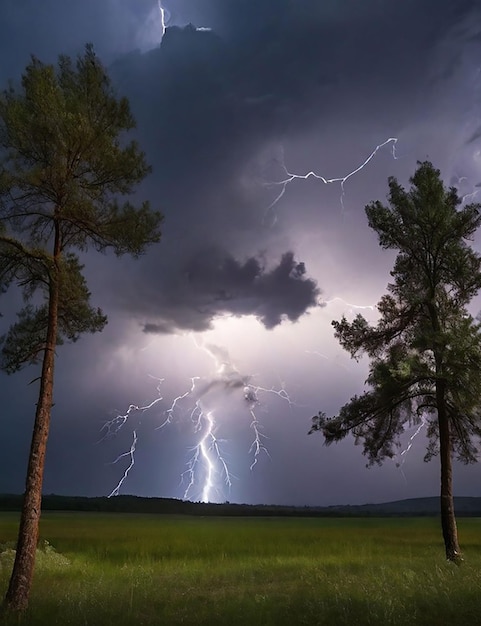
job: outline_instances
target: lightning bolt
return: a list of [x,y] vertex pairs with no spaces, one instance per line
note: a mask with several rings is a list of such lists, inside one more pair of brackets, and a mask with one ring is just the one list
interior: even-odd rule
[[202,464],[205,470],[205,475],[202,490],[201,501],[206,502],[210,501],[215,481],[215,475],[219,473],[216,468],[220,465],[220,472],[224,477],[224,481],[228,488],[232,487],[231,475],[226,461],[220,449],[220,440],[216,437],[215,432],[217,426],[213,410],[203,410],[202,399],[218,381],[212,381],[198,390],[202,378],[198,376],[191,378],[191,388],[175,398],[166,413],[167,417],[162,425],[157,428],[162,428],[173,420],[176,409],[184,399],[191,397],[195,399],[194,406],[191,410],[191,421],[195,424],[195,433],[202,433],[201,437],[193,449],[193,454],[187,465],[187,469],[181,474],[181,483],[187,480],[187,486],[184,491],[184,499],[188,499],[198,481],[199,465]]
[[184,499],[188,499],[190,493],[196,483],[198,466],[202,462],[205,468],[205,474],[203,482],[201,502],[210,502],[212,495],[212,491],[215,487],[216,461],[220,464],[224,475],[225,483],[229,489],[232,485],[230,472],[227,464],[221,452],[219,445],[219,440],[215,437],[216,422],[212,411],[205,412],[199,408],[200,411],[197,420],[198,427],[197,430],[201,430],[203,424],[205,431],[197,445],[193,449],[194,453],[187,465],[187,469],[181,476],[182,482],[187,475],[188,479],[188,483],[184,493]]
[[400,452],[400,457],[404,457],[399,465],[402,466],[405,462],[406,456],[409,452],[416,438],[420,433],[422,429],[426,426],[426,421],[423,415],[421,417],[421,422],[414,432],[411,436],[406,447]]
[[[193,337],[195,346],[206,353],[212,360],[215,367],[216,377],[202,392],[202,398],[212,388],[219,385],[229,390],[242,389],[243,397],[248,405],[248,410],[251,417],[250,427],[254,435],[249,451],[252,456],[251,471],[256,466],[260,454],[264,453],[270,457],[268,450],[264,442],[267,437],[262,432],[262,426],[255,408],[261,405],[257,395],[262,392],[274,395],[294,406],[287,391],[283,388],[279,389],[256,386],[251,383],[252,374],[243,375],[232,363],[226,351],[217,346],[200,343]],[[220,465],[224,480],[228,488],[232,487],[231,474],[219,446],[219,441],[216,437],[217,422],[214,411],[203,411],[201,404],[201,398],[198,399],[193,413],[197,414],[197,425],[199,429],[204,428],[204,434],[194,449],[194,453],[183,476],[188,478],[188,484],[184,494],[184,499],[188,496],[196,481],[196,474],[201,461],[206,469],[204,483],[202,490],[202,502],[209,502],[214,484],[215,467]],[[192,388],[184,397],[194,392],[194,384]]]
[[117,459],[111,464],[115,464],[123,458],[128,457],[130,458],[130,462],[128,466],[125,470],[123,475],[117,485],[108,496],[110,499],[110,497],[119,495],[121,486],[128,476],[129,472],[135,464],[135,455],[137,440],[137,433],[135,429],[133,432],[133,441],[129,451],[122,454],[117,457]]
[[426,425],[426,420],[422,414],[421,416],[421,422],[409,439],[406,446],[400,453],[398,457],[399,460],[396,462],[396,466],[400,471],[400,472],[403,477],[407,486],[408,482],[406,476],[403,470],[403,467],[406,461],[407,456],[413,445],[415,440],[421,432]]
[[158,0],[158,6],[160,14],[161,23],[161,27],[162,33],[161,32],[161,37],[162,39],[164,35],[166,30],[166,12],[162,5],[162,4],[161,0]]
[[279,187],[280,191],[275,198],[267,208],[266,212],[271,211],[284,195],[289,184],[296,180],[305,180],[312,178],[319,180],[326,185],[336,183],[340,184],[341,193],[340,200],[342,211],[344,211],[344,207],[345,185],[349,179],[365,168],[381,149],[388,145],[391,145],[391,152],[394,159],[398,159],[396,149],[398,138],[394,137],[390,137],[376,147],[360,165],[346,175],[332,178],[327,178],[320,174],[313,171],[310,171],[304,174],[296,174],[289,171],[285,163],[283,153],[280,165],[285,175],[285,179],[278,181],[271,181],[264,184],[268,187]]
[[253,377],[253,374],[246,375],[242,375],[229,359],[228,355],[216,346],[208,346],[197,343],[194,338],[195,345],[200,349],[205,351],[214,361],[217,373],[225,379],[231,388],[242,387],[244,400],[248,403],[248,409],[251,419],[250,427],[254,436],[249,451],[252,456],[252,461],[250,467],[251,471],[257,463],[260,454],[264,453],[270,458],[268,450],[264,442],[267,437],[262,433],[263,428],[257,414],[256,409],[261,404],[258,398],[260,392],[275,395],[288,403],[291,408],[294,405],[286,389],[282,388],[278,389],[253,385],[250,381]]
[[269,458],[270,456],[269,452],[263,440],[267,438],[262,432],[262,427],[255,411],[255,409],[260,403],[257,395],[260,388],[256,388],[251,385],[247,385],[244,389],[244,397],[249,405],[249,412],[252,419],[250,426],[254,434],[254,438],[249,449],[249,454],[251,454],[253,459],[250,468],[251,472],[257,463],[259,455],[264,452]]
[[129,406],[125,414],[121,415],[120,414],[105,423],[100,430],[100,432],[105,432],[98,442],[99,443],[106,439],[114,437],[127,421],[133,413],[143,413],[153,407],[154,405],[163,400],[162,396],[160,394],[160,388],[165,379],[155,378],[157,377],[149,376],[158,382],[157,389],[158,397],[149,404],[144,406],[139,406],[132,404]]
[[191,377],[191,385],[190,389],[175,398],[174,399],[169,409],[165,412],[166,418],[163,423],[156,428],[156,430],[162,429],[168,424],[172,423],[172,422],[177,405],[185,398],[186,398],[194,393],[195,385],[197,380],[200,380],[200,377]]
[[377,308],[373,305],[363,305],[353,304],[348,302],[340,297],[334,297],[332,299],[320,302],[320,306],[323,308],[328,305],[334,302],[340,302],[345,305],[354,310],[369,310],[373,311]]
[[143,413],[151,408],[163,399],[160,393],[160,387],[165,380],[162,378],[157,378],[154,376],[149,376],[158,382],[157,387],[158,397],[149,404],[142,406],[138,406],[135,404],[130,404],[129,407],[124,415],[118,415],[104,424],[100,430],[101,433],[105,431],[105,434],[101,437],[97,443],[104,441],[105,439],[109,439],[115,436],[133,413]]
[[[98,443],[107,439],[114,437],[130,418],[132,414],[138,413],[142,414],[151,408],[163,399],[160,393],[160,387],[164,380],[159,378],[151,377],[158,381],[157,387],[158,397],[146,406],[139,406],[130,404],[125,414],[117,416],[111,420],[106,422],[101,428],[101,432],[105,431],[105,433],[101,438]],[[130,462],[123,475],[116,486],[109,495],[108,497],[119,495],[120,489],[127,477],[130,471],[135,464],[135,456],[137,441],[137,432],[134,428],[133,433],[133,441],[129,451],[121,454],[111,463],[116,464],[123,458],[128,457]]]

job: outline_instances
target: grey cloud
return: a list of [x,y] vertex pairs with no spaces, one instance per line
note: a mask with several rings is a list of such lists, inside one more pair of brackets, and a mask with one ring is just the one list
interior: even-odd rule
[[[87,41],[93,42],[98,52],[105,61],[109,62],[119,54],[124,54],[133,48],[147,49],[152,47],[159,41],[160,27],[160,15],[156,3],[151,0],[83,0],[79,2],[72,1],[44,0],[40,2],[9,0],[2,0],[1,6],[2,18],[0,22],[0,53],[2,57],[2,76],[8,71],[7,77],[16,78],[15,73],[22,70],[30,54],[34,54],[46,62],[55,62],[58,54],[75,54],[82,50]],[[22,37],[12,37],[13,32],[22,33]]]
[[260,257],[253,257],[240,261],[221,249],[212,247],[198,252],[190,258],[183,268],[182,274],[183,278],[176,281],[176,291],[172,293],[170,303],[163,290],[163,301],[148,304],[145,299],[140,311],[148,307],[154,320],[146,323],[143,328],[146,333],[161,333],[172,332],[180,327],[195,330],[208,328],[212,319],[220,315],[229,314],[237,316],[254,315],[269,329],[279,325],[283,320],[296,321],[311,308],[318,306],[320,291],[315,280],[307,277],[304,263],[296,261],[293,252],[284,253],[279,263],[268,270]]

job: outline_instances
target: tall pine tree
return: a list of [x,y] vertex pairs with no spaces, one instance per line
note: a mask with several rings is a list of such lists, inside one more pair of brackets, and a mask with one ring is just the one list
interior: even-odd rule
[[446,189],[437,170],[428,162],[422,162],[410,180],[412,187],[407,191],[393,178],[389,179],[388,207],[377,200],[366,207],[369,226],[377,232],[381,248],[398,250],[398,254],[391,275],[393,279],[377,306],[380,316],[377,325],[372,326],[359,314],[351,323],[344,319],[332,322],[339,343],[356,359],[365,353],[371,360],[366,392],[359,396],[355,396],[331,419],[322,412],[314,417],[311,431],[321,431],[327,444],[338,441],[351,432],[357,442],[361,441],[370,463],[381,463],[386,457],[392,458],[405,427],[426,422],[428,441],[426,461],[439,454],[441,474],[441,493],[440,504],[443,536],[447,560],[457,562],[461,560],[453,501],[452,461],[454,455],[466,463],[476,462],[481,426],[481,325],[467,312],[467,306],[481,287],[481,257],[467,244],[481,223],[480,204],[470,204],[461,208],[461,201],[454,188]]
[[76,251],[84,251],[92,247],[100,251],[111,249],[118,255],[127,253],[138,257],[149,244],[159,241],[161,215],[151,211],[146,201],[139,208],[121,198],[132,193],[150,170],[136,142],[126,140],[125,133],[135,127],[127,99],[115,97],[109,78],[89,44],[75,65],[69,57],[61,56],[57,67],[43,64],[35,57],[27,67],[19,90],[11,87],[0,96],[0,282],[4,290],[14,283],[22,289],[26,304],[4,338],[1,356],[3,369],[10,373],[27,364],[41,362],[38,400],[33,431],[15,561],[5,603],[8,610],[26,609],[32,581],[38,536],[45,455],[52,407],[56,347],[66,340],[76,340],[81,333],[101,331],[107,320],[100,310],[90,307],[90,296]]

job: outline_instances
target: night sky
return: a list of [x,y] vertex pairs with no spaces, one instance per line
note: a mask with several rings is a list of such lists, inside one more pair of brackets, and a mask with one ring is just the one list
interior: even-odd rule
[[[429,159],[470,202],[481,182],[481,2],[465,0],[164,0],[165,35],[157,0],[2,0],[0,7],[0,78],[3,86],[18,79],[32,54],[49,63],[62,53],[77,56],[90,41],[108,70],[118,94],[128,96],[137,123],[136,136],[154,169],[135,195],[165,214],[162,241],[137,261],[91,252],[82,257],[94,305],[101,306],[110,319],[105,331],[59,348],[44,492],[75,495],[110,495],[131,463],[128,453],[136,435],[135,463],[118,491],[124,494],[252,503],[311,505],[375,502],[438,494],[439,461],[424,463],[424,431],[407,430],[397,458],[367,470],[365,458],[350,438],[326,449],[320,435],[307,436],[312,416],[321,410],[331,415],[363,388],[369,362],[353,362],[335,341],[330,321],[361,312],[372,322],[377,318],[375,306],[389,281],[394,255],[380,249],[363,213],[366,203],[386,197],[388,175],[407,185],[418,160]],[[31,367],[11,377],[0,373],[3,427],[0,492],[22,492],[38,385],[38,369]],[[480,496],[479,467],[455,465],[455,494]],[[20,302],[14,291],[2,296],[0,332],[5,332]],[[212,486],[207,492],[203,448],[212,456]],[[192,486],[189,467],[197,452],[199,461]]]

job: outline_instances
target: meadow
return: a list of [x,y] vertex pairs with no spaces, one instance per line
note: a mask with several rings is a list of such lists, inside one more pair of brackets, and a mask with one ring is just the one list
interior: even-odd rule
[[[231,626],[306,625],[447,625],[479,623],[481,588],[481,518],[463,518],[458,523],[465,561],[461,567],[445,562],[439,520],[434,518],[206,518],[185,516],[46,512],[41,523],[41,543],[29,609],[20,621],[12,616],[4,618],[2,626],[79,625],[226,625]],[[10,572],[18,513],[0,513],[0,593],[4,596]]]

